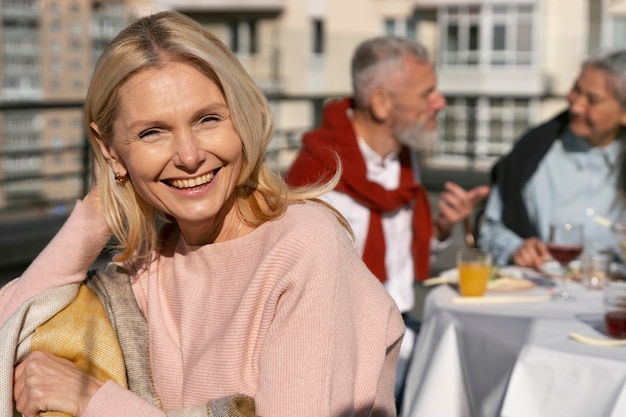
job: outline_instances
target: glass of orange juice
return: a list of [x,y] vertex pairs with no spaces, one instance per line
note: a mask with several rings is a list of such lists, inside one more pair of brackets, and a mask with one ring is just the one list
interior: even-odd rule
[[492,257],[491,253],[475,249],[462,249],[457,252],[458,285],[461,296],[483,296],[486,290],[487,284],[490,276],[492,264]]

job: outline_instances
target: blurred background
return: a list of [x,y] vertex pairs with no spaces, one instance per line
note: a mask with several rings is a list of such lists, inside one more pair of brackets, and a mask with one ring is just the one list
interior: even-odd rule
[[[439,142],[433,151],[423,156],[422,180],[434,198],[445,180],[453,180],[466,187],[488,182],[488,172],[497,157],[507,152],[522,132],[565,108],[565,97],[585,57],[597,50],[626,46],[626,0],[181,0],[2,0],[0,8],[0,207],[0,283],[19,275],[59,228],[77,199],[82,197],[89,185],[90,159],[82,118],[82,103],[94,63],[105,45],[127,22],[139,16],[166,9],[181,11],[210,28],[233,50],[268,97],[274,109],[276,133],[267,155],[279,171],[288,168],[299,146],[301,134],[318,123],[325,100],[350,94],[350,57],[357,43],[375,35],[395,35],[419,40],[427,46],[437,67],[439,86],[449,105],[440,115]],[[445,268],[451,260],[443,256],[433,268]]]

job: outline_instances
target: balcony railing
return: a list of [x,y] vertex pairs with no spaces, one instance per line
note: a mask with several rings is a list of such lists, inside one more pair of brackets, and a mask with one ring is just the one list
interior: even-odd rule
[[[0,225],[4,223],[49,215],[63,214],[69,211],[76,200],[85,194],[89,185],[91,168],[91,151],[87,139],[84,134],[82,143],[70,146],[50,148],[34,147],[30,142],[28,146],[8,146],[4,137],[0,136]],[[319,122],[323,104],[329,97],[294,96],[290,97],[278,96],[267,96],[273,104],[286,101],[307,103],[311,114],[305,118],[311,122],[299,127],[293,127],[286,129],[276,129],[274,138],[267,152],[268,158],[272,160],[273,165],[282,170],[286,169],[298,147],[301,133]],[[12,102],[0,105],[0,114],[18,111],[43,112],[51,110],[82,110],[83,102],[44,102],[38,103]],[[76,159],[77,155],[81,159],[79,164],[69,164],[65,167],[54,169],[46,167],[45,160],[52,158]],[[33,126],[23,126],[24,133],[32,134]],[[64,187],[64,193],[56,193],[51,189],[55,187]],[[73,192],[66,193],[69,185]]]
[[[0,224],[58,213],[60,207],[70,207],[76,199],[84,195],[89,180],[90,162],[88,144],[86,137],[80,144],[62,147],[35,147],[30,140],[27,146],[18,146],[14,143],[8,144],[5,135],[0,132]],[[43,102],[39,103],[12,102],[0,104],[0,114],[19,111],[36,112],[44,112],[52,110],[82,109],[83,102]],[[78,156],[80,161],[65,167],[56,168],[48,167],[45,161],[56,158],[63,160],[67,155],[74,159]],[[60,184],[73,184],[74,194],[54,198],[54,186]],[[23,130],[24,134],[31,138],[37,127],[24,125]],[[5,132],[16,133],[16,127],[8,127],[5,123],[0,124]]]
[[[13,145],[9,150],[5,146],[5,137],[0,133],[0,285],[8,279],[19,275],[58,230],[76,201],[84,195],[89,187],[91,175],[91,151],[85,134],[81,143],[63,147],[45,148],[36,147],[31,143],[23,147]],[[309,114],[301,118],[308,121],[300,126],[278,127],[275,132],[275,136],[267,151],[267,156],[273,166],[283,172],[289,167],[299,147],[302,133],[320,122],[323,106],[330,96],[295,96],[267,95],[271,105],[276,109],[285,104],[294,104]],[[452,180],[466,187],[488,182],[486,171],[472,169],[470,164],[461,169],[448,169],[434,168],[427,165],[421,171],[422,179],[427,189],[434,191],[441,190],[444,180]],[[0,104],[0,132],[3,128],[2,114],[18,111],[43,112],[53,110],[82,110],[83,102],[60,102],[33,103],[15,102]],[[14,169],[8,174],[6,160],[17,160],[21,158],[30,158],[36,162],[20,172]],[[64,169],[51,169],[44,161],[53,158],[80,160]],[[466,160],[472,161],[473,155],[465,155]],[[32,127],[25,127],[32,133]]]

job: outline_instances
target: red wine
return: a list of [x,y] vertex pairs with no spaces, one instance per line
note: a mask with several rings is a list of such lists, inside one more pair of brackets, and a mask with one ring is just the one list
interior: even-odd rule
[[550,253],[556,261],[557,260],[561,265],[565,265],[572,261],[578,257],[582,251],[582,245],[575,245],[557,244],[549,243],[547,247]]
[[612,337],[621,339],[626,338],[626,311],[613,311],[605,313],[605,321],[607,334]]

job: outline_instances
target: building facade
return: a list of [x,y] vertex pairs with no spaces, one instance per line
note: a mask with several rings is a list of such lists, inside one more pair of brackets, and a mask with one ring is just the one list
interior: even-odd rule
[[[0,95],[3,110],[0,115],[0,208],[15,207],[20,213],[23,207],[46,210],[62,208],[85,191],[86,144],[80,104],[84,97],[90,74],[99,51],[119,30],[129,18],[126,5],[120,1],[34,0],[3,0],[0,6],[2,61],[0,67],[1,90]],[[23,105],[23,103],[40,104],[41,108]],[[63,103],[79,103],[72,106],[64,106]]]
[[[269,93],[290,97],[326,98],[350,94],[349,60],[356,45],[365,38],[380,35],[395,35],[419,40],[428,47],[437,66],[440,89],[447,98],[448,106],[441,114],[438,144],[428,162],[474,169],[488,169],[497,157],[508,151],[516,139],[528,128],[550,117],[566,107],[565,98],[577,75],[582,62],[589,54],[601,49],[626,46],[626,0],[341,0],[206,1],[160,0],[155,2],[156,7],[178,10],[207,23],[237,53],[259,84]],[[320,106],[314,101],[281,100],[275,107],[278,130],[285,133],[274,143],[283,149],[297,145],[299,134],[319,119]],[[289,165],[291,153],[284,151],[281,166]]]
[[[85,190],[89,157],[85,152],[85,136],[80,108],[93,65],[104,46],[131,18],[166,9],[184,12],[216,33],[237,55],[272,103],[276,122],[276,137],[269,151],[279,170],[288,167],[299,144],[300,134],[317,123],[325,100],[350,94],[350,57],[358,42],[376,35],[391,35],[417,39],[427,46],[437,67],[439,86],[449,104],[441,115],[438,145],[425,163],[453,165],[465,169],[488,169],[497,157],[508,151],[522,132],[566,107],[565,97],[579,70],[580,63],[594,50],[626,46],[626,0],[186,0],[2,0],[0,7],[0,36],[2,51],[0,55],[0,213],[14,206],[66,210]],[[37,104],[43,108],[32,108],[23,103]]]

